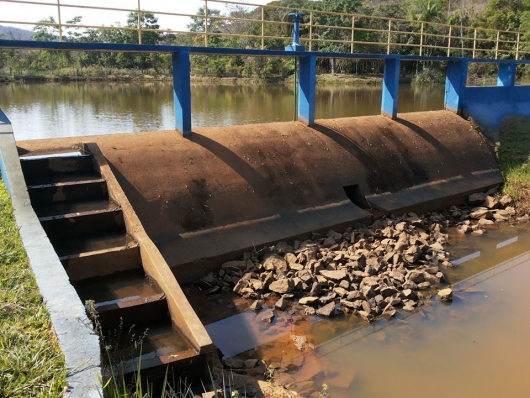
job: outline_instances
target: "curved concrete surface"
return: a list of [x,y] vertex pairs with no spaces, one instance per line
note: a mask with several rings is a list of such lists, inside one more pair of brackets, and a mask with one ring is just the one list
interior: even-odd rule
[[[312,128],[296,122],[196,129],[189,140],[172,131],[19,142],[19,150],[33,151],[51,147],[60,148],[86,141],[95,141],[111,165],[116,176],[145,228],[181,281],[193,279],[214,265],[207,260],[214,258],[220,262],[227,253],[245,250],[252,246],[299,235],[343,222],[366,221],[370,215],[349,202],[343,187],[357,184],[364,195],[377,195],[458,177],[473,179],[472,173],[494,170],[498,167],[491,146],[467,121],[448,111],[403,114],[395,121],[379,116],[321,120]],[[500,182],[500,174],[493,181]],[[191,262],[198,266],[188,267]]]

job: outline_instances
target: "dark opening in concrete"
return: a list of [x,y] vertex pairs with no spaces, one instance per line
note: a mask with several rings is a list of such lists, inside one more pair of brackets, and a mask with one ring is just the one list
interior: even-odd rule
[[362,192],[358,184],[351,185],[345,186],[343,188],[348,198],[352,203],[361,208],[365,210],[367,209],[371,209],[371,206]]

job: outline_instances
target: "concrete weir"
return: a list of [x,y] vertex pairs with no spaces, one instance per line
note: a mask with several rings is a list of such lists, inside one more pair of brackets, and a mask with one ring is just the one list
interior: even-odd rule
[[373,212],[394,213],[434,211],[463,201],[468,194],[501,184],[502,180],[490,142],[467,121],[449,111],[401,114],[394,120],[381,116],[320,120],[311,127],[295,122],[195,129],[188,139],[172,131],[151,132],[17,142],[20,153],[67,148],[82,142],[96,142],[145,229],[180,282],[191,282],[224,261],[261,245],[332,228],[339,229],[357,222],[370,222]]

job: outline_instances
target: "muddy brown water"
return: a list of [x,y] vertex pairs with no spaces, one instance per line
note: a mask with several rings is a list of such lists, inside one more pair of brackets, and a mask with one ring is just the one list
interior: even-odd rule
[[[247,310],[249,302],[229,294],[211,297],[208,301],[202,294],[188,292],[191,302],[198,311],[214,341],[226,357],[234,357],[242,359],[259,358],[270,365],[289,370],[285,373],[276,369],[275,376],[282,384],[312,379],[319,390],[324,383],[328,385],[330,397],[411,397],[428,395],[434,397],[527,397],[527,383],[524,375],[530,351],[527,335],[529,325],[530,302],[527,288],[530,275],[530,232],[527,226],[515,227],[504,225],[488,231],[484,237],[461,236],[451,232],[449,249],[458,266],[443,271],[455,288],[454,301],[447,306],[434,297],[415,314],[399,312],[396,319],[378,321],[370,326],[353,315],[342,315],[329,319],[310,317],[279,311],[270,325],[260,321],[260,315]],[[298,351],[291,340],[291,335],[304,336],[316,347],[314,351],[305,353]]]
[[[0,84],[0,107],[11,120],[17,140],[106,134],[121,132],[133,132],[175,129],[174,117],[172,83],[132,83]],[[233,125],[293,120],[294,98],[292,85],[230,85],[198,84],[192,86],[192,126],[199,127]],[[379,85],[371,86],[317,85],[316,118],[331,118],[380,114],[381,90]],[[402,84],[399,95],[399,112],[436,110],[443,109],[444,86],[415,87]]]

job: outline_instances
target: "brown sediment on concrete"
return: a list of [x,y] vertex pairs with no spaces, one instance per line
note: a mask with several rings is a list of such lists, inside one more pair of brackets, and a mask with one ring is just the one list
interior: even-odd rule
[[[432,201],[432,211],[455,204],[470,191],[461,181],[472,181],[482,173],[492,173],[488,186],[502,181],[492,148],[485,138],[465,120],[449,111],[400,114],[395,121],[380,116],[319,120],[313,128],[295,122],[195,129],[190,139],[184,138],[174,131],[149,132],[17,142],[20,152],[66,147],[89,141],[97,143],[146,230],[180,281],[188,281],[200,276],[220,262],[256,246],[332,227],[339,229],[355,222],[368,222],[371,215],[350,202],[343,187],[357,185],[364,196],[370,196],[394,193],[422,185],[429,186],[438,181],[458,179],[461,192],[445,194],[443,185],[433,191],[444,200]],[[406,211],[415,211],[414,207],[406,206]],[[477,184],[476,192],[485,188]]]

